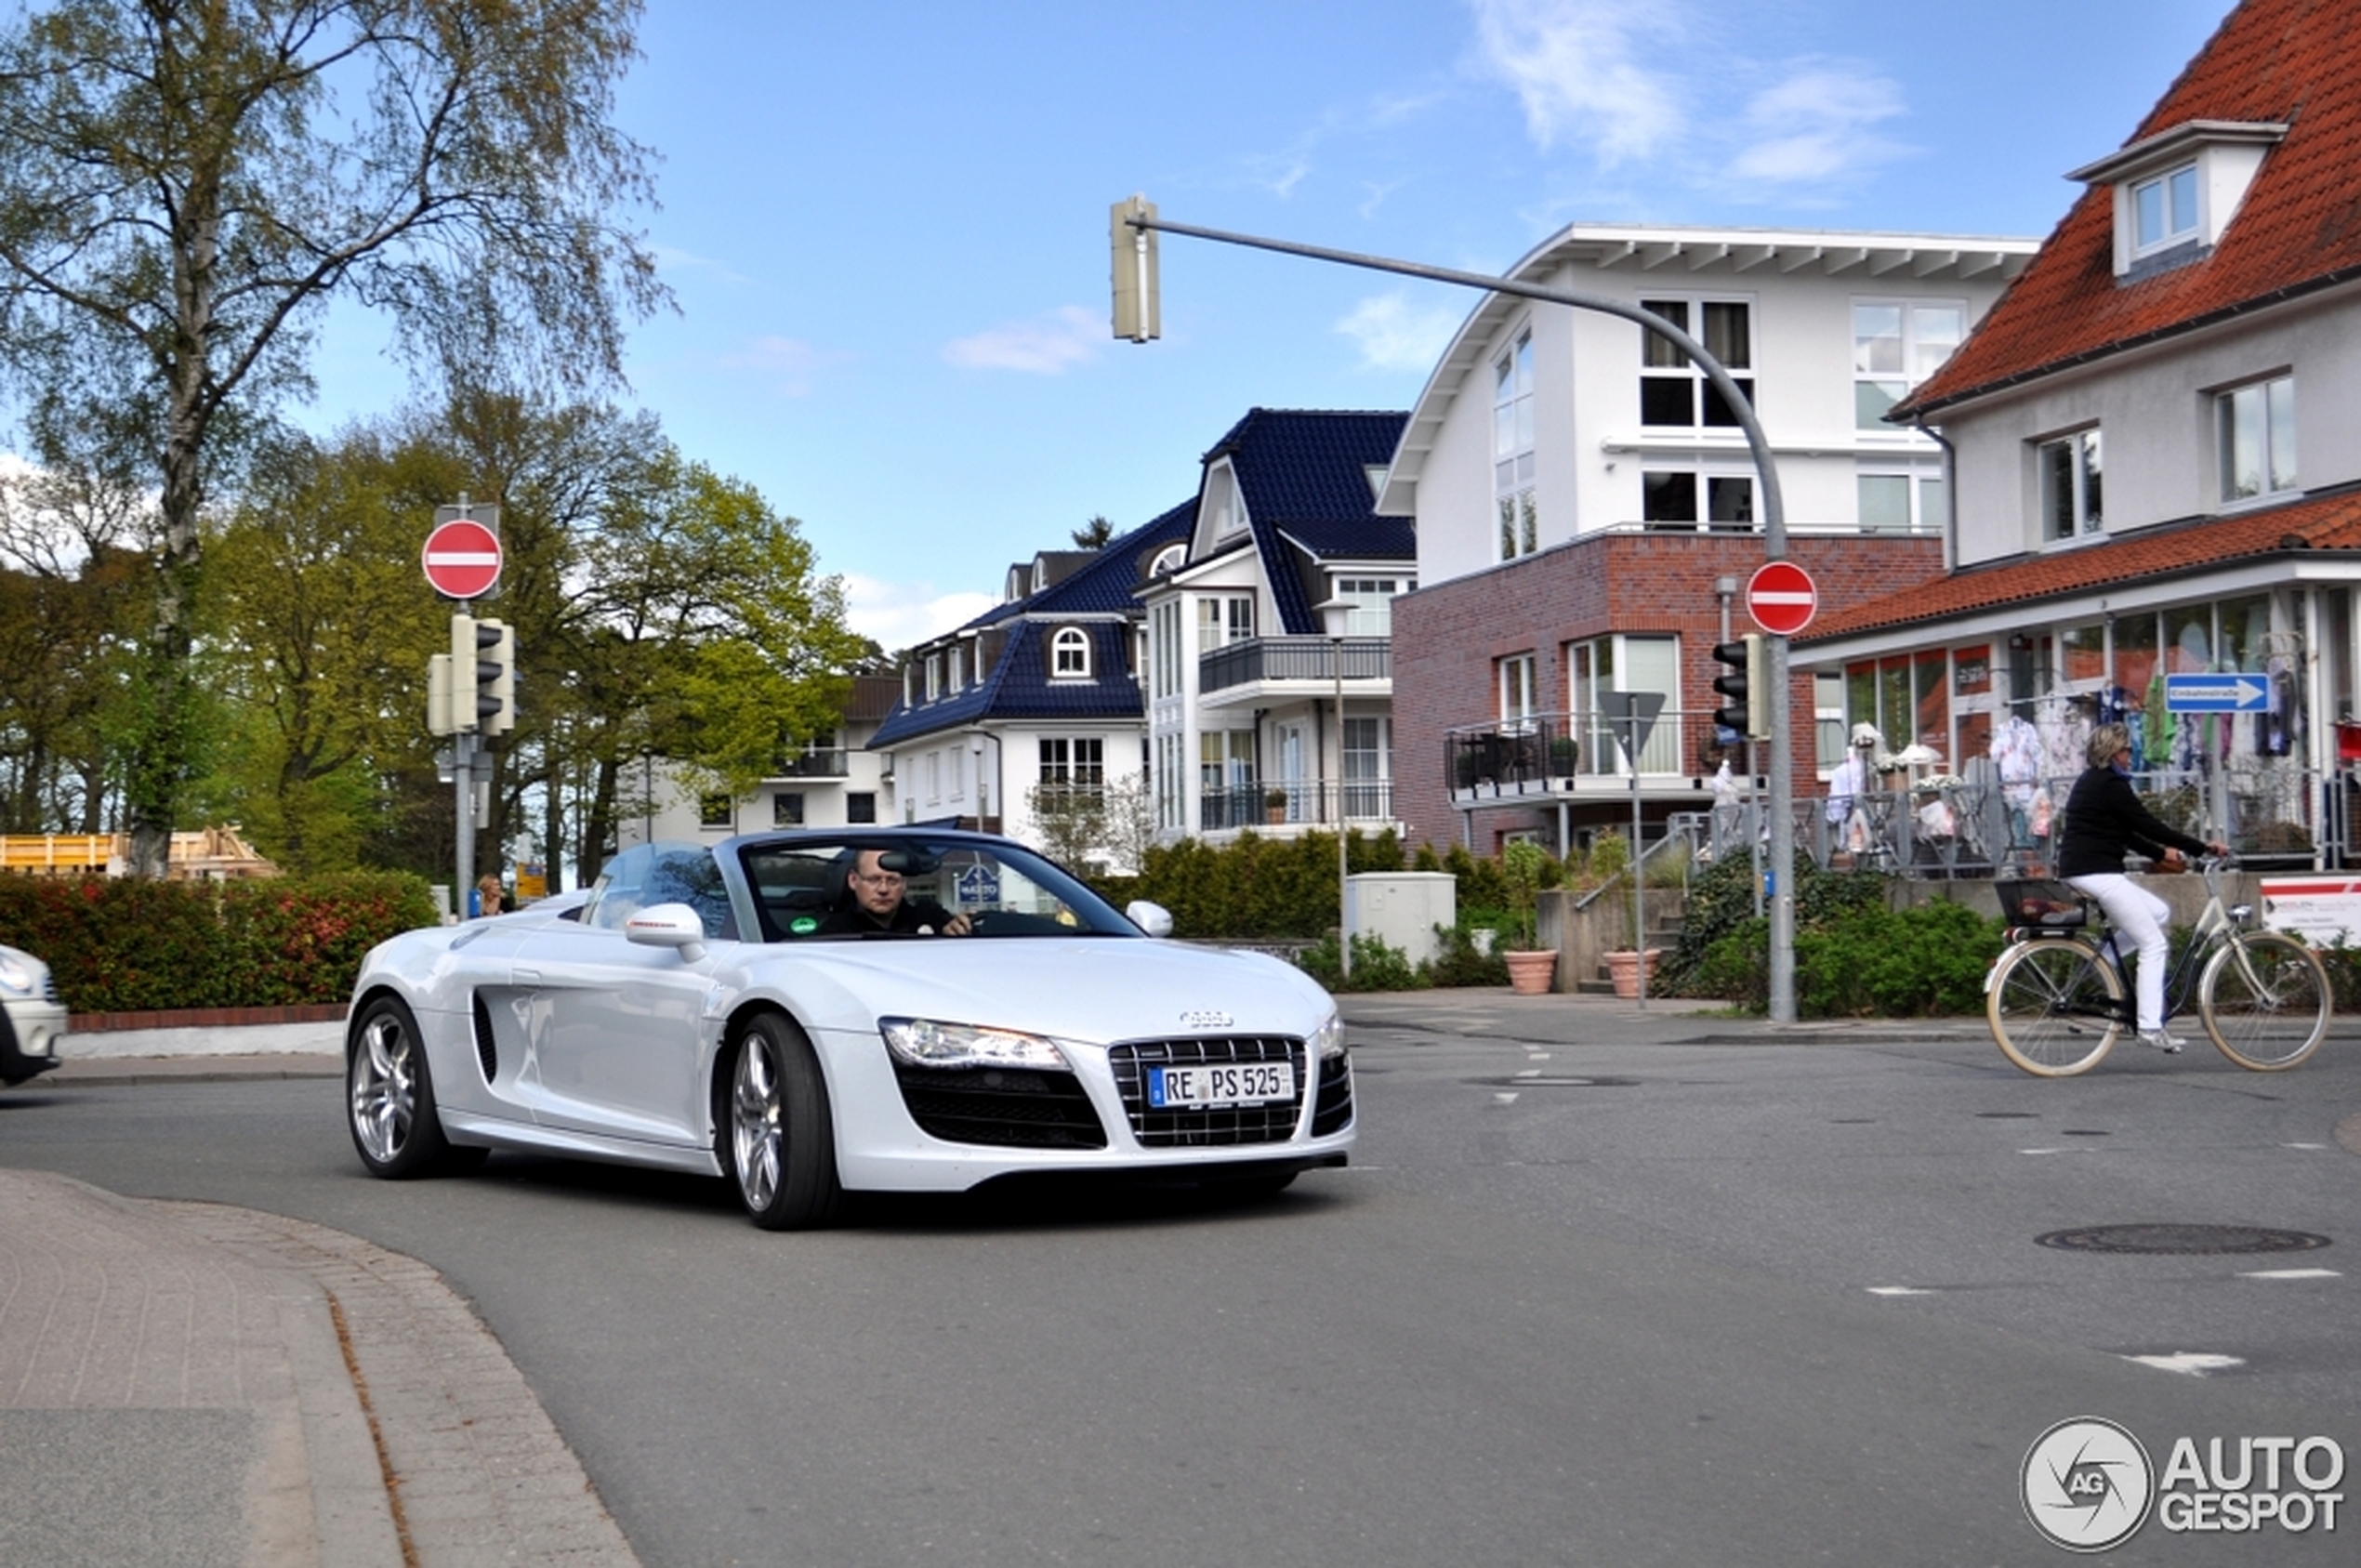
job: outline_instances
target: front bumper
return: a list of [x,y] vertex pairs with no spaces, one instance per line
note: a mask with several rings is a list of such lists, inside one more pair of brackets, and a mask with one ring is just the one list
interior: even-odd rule
[[62,1004],[37,998],[10,998],[0,1004],[0,1084],[15,1086],[59,1066],[59,1046],[68,1035],[68,1013]]

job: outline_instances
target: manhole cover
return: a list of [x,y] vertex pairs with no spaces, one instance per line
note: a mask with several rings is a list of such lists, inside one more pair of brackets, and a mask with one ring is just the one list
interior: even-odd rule
[[2148,1224],[2091,1227],[2055,1232],[2036,1238],[2038,1245],[2061,1249],[2117,1254],[2172,1255],[2249,1254],[2314,1250],[2331,1245],[2328,1237],[2305,1232],[2239,1226],[2170,1224]]

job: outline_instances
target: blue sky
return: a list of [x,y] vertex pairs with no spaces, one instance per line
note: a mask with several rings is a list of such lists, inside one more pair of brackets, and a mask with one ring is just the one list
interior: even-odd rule
[[[1107,206],[1141,191],[1170,219],[1496,272],[1568,221],[1630,221],[2044,235],[2077,192],[2060,175],[2117,147],[2228,10],[2228,0],[1978,0],[1946,6],[1849,0],[1258,0],[831,4],[651,0],[618,111],[626,129],[658,152],[661,209],[643,220],[680,308],[633,333],[629,399],[658,413],[684,452],[758,485],[847,581],[856,627],[896,648],[951,626],[996,600],[1006,564],[1057,547],[1096,513],[1127,529],[1194,494],[1199,455],[1249,407],[1407,408],[1446,336],[1476,300],[1465,291],[1167,236],[1163,243],[1163,341],[1140,347],[1108,337]],[[345,317],[318,360],[323,423],[400,400],[376,336]]]

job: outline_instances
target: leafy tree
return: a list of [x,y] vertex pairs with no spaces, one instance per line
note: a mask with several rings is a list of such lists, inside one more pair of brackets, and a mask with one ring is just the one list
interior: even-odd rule
[[638,0],[67,0],[0,26],[0,368],[21,396],[33,453],[47,464],[93,448],[122,463],[139,453],[157,495],[152,588],[125,786],[135,870],[159,876],[199,757],[193,655],[204,510],[280,400],[307,388],[306,351],[334,296],[390,312],[398,347],[455,385],[507,367],[580,385],[617,374],[622,324],[666,300],[646,247],[609,216],[649,196],[644,151],[611,125],[613,86],[633,53]]
[[1101,791],[1053,780],[1035,784],[1026,790],[1026,800],[1040,850],[1049,858],[1075,871],[1083,872],[1105,838],[1106,807]]
[[1086,525],[1070,533],[1073,543],[1078,547],[1088,549],[1101,549],[1111,542],[1115,535],[1115,529],[1110,520],[1102,515],[1094,515]]

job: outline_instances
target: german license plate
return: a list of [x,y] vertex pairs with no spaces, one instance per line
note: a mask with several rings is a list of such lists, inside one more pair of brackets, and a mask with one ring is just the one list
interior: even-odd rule
[[1149,1066],[1147,1074],[1148,1106],[1159,1110],[1188,1110],[1254,1104],[1294,1099],[1296,1088],[1291,1062],[1215,1063],[1180,1066]]

